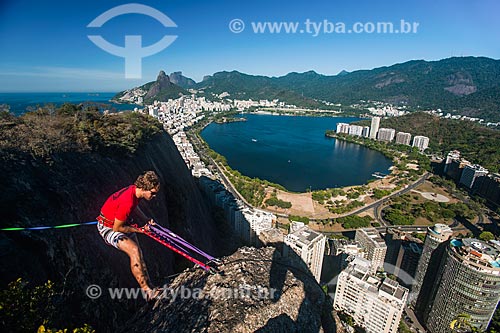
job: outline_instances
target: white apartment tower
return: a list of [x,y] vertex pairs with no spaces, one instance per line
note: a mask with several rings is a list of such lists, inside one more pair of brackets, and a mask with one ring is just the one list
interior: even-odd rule
[[382,268],[384,263],[385,256],[387,251],[387,247],[384,241],[380,236],[379,232],[374,228],[366,228],[362,229],[356,229],[355,240],[364,249],[365,253],[365,258],[372,263],[371,270],[372,274],[376,272],[378,268]]
[[336,129],[336,133],[340,133],[349,134],[349,131],[350,125],[346,123],[338,123]]
[[262,210],[245,208],[246,209],[241,210],[243,217],[241,224],[239,236],[247,243],[258,247],[259,238],[258,237],[262,231],[272,228],[272,223],[275,218],[274,214],[263,211]]
[[350,125],[349,128],[349,134],[351,135],[358,136],[362,136],[363,131],[363,127],[362,126],[354,125]]
[[306,226],[301,228],[286,236],[284,240],[285,245],[284,250],[284,255],[287,256],[293,256],[289,251],[293,250],[308,267],[318,282],[320,281],[326,237],[325,236],[310,229]]
[[382,279],[370,273],[371,263],[367,260],[357,256],[348,266],[346,269],[339,274],[334,301],[334,308],[338,311],[342,311],[347,313],[352,316],[355,322],[366,329],[367,333],[396,333],[406,301],[408,294],[408,289],[401,286],[395,281],[388,278]]
[[370,138],[372,139],[376,139],[380,124],[380,117],[373,117],[371,121],[370,134]]
[[395,135],[395,131],[394,129],[386,128],[380,128],[377,135],[377,140],[381,141],[390,142],[394,139]]
[[411,134],[409,133],[402,132],[398,132],[396,136],[396,142],[397,144],[410,145],[411,141]]
[[423,151],[428,148],[429,142],[429,138],[424,136],[415,136],[413,142],[413,147],[417,147],[420,151]]

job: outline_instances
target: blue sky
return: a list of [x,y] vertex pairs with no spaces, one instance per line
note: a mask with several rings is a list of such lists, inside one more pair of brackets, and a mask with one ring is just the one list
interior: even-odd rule
[[[386,66],[414,59],[437,60],[453,56],[484,56],[500,59],[500,21],[496,17],[500,11],[500,0],[442,0],[374,1],[365,0],[285,1],[263,0],[246,1],[139,1],[166,14],[178,27],[165,27],[152,17],[138,14],[128,14],[115,17],[99,28],[87,28],[88,24],[102,13],[116,6],[131,3],[126,1],[67,1],[3,0],[0,5],[0,92],[28,91],[48,92],[87,91],[118,91],[153,80],[162,69],[167,72],[180,71],[199,82],[205,76],[221,70],[235,70],[254,75],[280,76],[292,72],[314,71],[332,76],[344,69],[349,71]],[[332,34],[322,33],[315,37],[306,33],[253,33],[252,22],[299,22],[302,30],[307,19],[313,22],[343,22],[348,29],[356,22],[392,22],[399,27],[400,20],[420,23],[416,34]],[[123,46],[126,35],[142,35],[143,46],[152,45],[166,35],[177,35],[177,39],[163,51],[142,59],[142,79],[124,79],[124,58],[109,54],[92,43],[86,35],[100,35],[110,43]],[[234,19],[241,19],[245,24],[245,30],[240,33],[230,32],[229,23]]]

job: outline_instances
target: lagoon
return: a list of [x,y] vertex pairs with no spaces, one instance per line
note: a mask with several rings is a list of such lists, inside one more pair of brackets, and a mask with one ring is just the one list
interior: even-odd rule
[[243,174],[252,178],[256,177],[280,184],[290,191],[298,192],[363,184],[374,178],[372,174],[377,171],[387,174],[392,162],[381,153],[359,145],[325,137],[325,130],[335,129],[338,122],[348,123],[359,120],[359,118],[347,117],[311,117],[243,114],[247,121],[222,124],[211,123],[202,131],[201,135],[211,148],[226,158],[229,165]]

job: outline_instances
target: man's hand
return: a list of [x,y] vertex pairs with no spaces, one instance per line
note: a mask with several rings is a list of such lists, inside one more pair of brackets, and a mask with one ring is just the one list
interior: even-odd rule
[[154,225],[156,224],[153,219],[150,219],[143,227],[142,229],[141,227],[141,230],[149,232],[150,230],[150,225]]

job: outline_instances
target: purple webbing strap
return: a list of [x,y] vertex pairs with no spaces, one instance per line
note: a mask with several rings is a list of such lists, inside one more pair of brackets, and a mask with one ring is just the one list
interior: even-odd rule
[[181,237],[168,229],[160,225],[156,225],[157,229],[159,229],[165,233],[168,238],[177,243],[182,244],[191,249],[195,251],[199,254],[205,257],[210,260],[217,260],[217,259],[191,244]]
[[206,253],[188,242],[168,229],[161,226],[157,224],[152,224],[154,225],[150,225],[150,229],[157,234],[163,237],[168,238],[166,239],[175,244],[183,246],[199,254],[209,260],[215,260],[216,258]]

